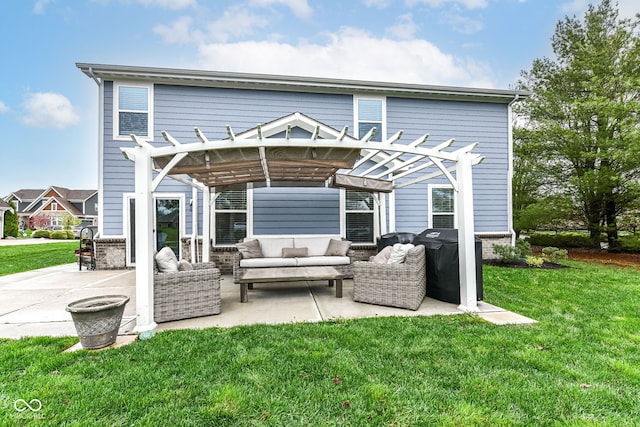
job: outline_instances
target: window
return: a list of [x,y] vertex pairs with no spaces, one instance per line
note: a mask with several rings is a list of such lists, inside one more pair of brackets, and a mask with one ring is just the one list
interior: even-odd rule
[[455,196],[454,189],[449,186],[440,186],[434,185],[429,187],[429,209],[430,213],[429,222],[429,228],[456,228],[455,202]]
[[51,205],[51,210],[53,211],[57,211],[58,209],[58,204],[54,202]]
[[345,190],[345,213],[346,239],[356,243],[373,243],[375,230],[374,225],[374,218],[375,208],[374,199],[372,193],[368,192],[349,190]]
[[381,142],[383,139],[383,135],[386,140],[386,125],[385,121],[386,109],[384,99],[380,98],[376,99],[368,98],[356,98],[355,101],[356,118],[357,116],[356,125],[358,138],[363,138],[374,126],[376,129],[375,134],[371,141]]
[[116,102],[114,102],[114,138],[129,138],[130,134],[134,134],[140,137],[151,138],[152,134],[152,114],[151,110],[152,100],[152,88],[148,86],[116,85]]
[[233,189],[220,192],[215,200],[215,208],[214,212],[215,218],[215,245],[232,245],[240,241],[246,237],[247,233],[247,192],[245,187]]

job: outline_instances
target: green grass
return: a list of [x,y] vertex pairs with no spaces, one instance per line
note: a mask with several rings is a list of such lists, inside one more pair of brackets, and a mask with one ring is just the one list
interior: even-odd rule
[[[61,353],[78,340],[71,338],[35,338],[0,341],[0,425],[126,426],[130,425],[231,426],[510,426],[514,425],[635,426],[640,418],[640,335],[638,271],[569,262],[576,268],[559,270],[530,270],[484,267],[484,282],[487,301],[538,320],[537,324],[526,326],[495,326],[472,315],[366,319],[307,324],[263,325],[193,331],[168,331],[121,348],[97,352]],[[12,405],[18,399],[40,399],[42,411],[18,413]]]
[[76,262],[76,257],[73,251],[79,247],[78,240],[57,243],[27,244],[11,246],[0,246],[0,276],[52,266]]

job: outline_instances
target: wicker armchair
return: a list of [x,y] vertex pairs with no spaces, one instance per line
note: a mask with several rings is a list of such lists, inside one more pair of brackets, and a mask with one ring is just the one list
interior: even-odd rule
[[409,251],[403,264],[380,264],[369,261],[358,261],[353,263],[353,277],[354,301],[405,308],[413,310],[417,310],[421,304],[426,294],[426,274],[425,251],[424,246],[417,246]]
[[216,268],[214,262],[193,264],[193,270],[173,272],[154,272],[154,318],[156,322],[164,322],[189,318],[219,314],[221,310],[220,271]]

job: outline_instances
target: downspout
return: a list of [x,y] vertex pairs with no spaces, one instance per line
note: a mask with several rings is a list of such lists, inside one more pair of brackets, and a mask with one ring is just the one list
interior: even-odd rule
[[516,93],[512,101],[509,102],[508,107],[508,163],[507,180],[508,190],[507,188],[508,201],[507,205],[508,209],[508,228],[511,235],[511,245],[515,247],[516,234],[513,228],[513,183],[512,185],[514,171],[513,166],[514,157],[513,156],[513,120],[512,105],[520,99],[520,95]]
[[103,164],[104,142],[104,84],[103,80],[97,78],[94,73],[92,67],[89,67],[88,72],[89,77],[97,84],[99,89],[98,114],[98,231],[97,236],[104,236],[104,188],[103,181],[104,175]]

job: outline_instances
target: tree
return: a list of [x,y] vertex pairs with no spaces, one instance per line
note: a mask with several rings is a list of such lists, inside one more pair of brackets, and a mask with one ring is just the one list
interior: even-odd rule
[[16,206],[13,200],[10,203],[11,209],[5,212],[4,225],[4,236],[17,237],[19,229],[18,224],[18,218]]
[[551,41],[555,59],[546,58],[534,60],[531,71],[522,73],[520,88],[532,92],[532,96],[515,108],[528,123],[516,132],[516,139],[526,142],[531,156],[537,163],[537,171],[548,177],[551,184],[548,190],[556,194],[570,196],[579,208],[592,238],[597,239],[603,227],[607,233],[610,247],[617,247],[617,216],[640,196],[638,181],[640,177],[640,134],[639,123],[640,101],[640,15],[633,20],[619,20],[617,6],[612,5],[610,0],[604,0],[597,6],[589,5],[583,21],[567,17],[558,23]]

